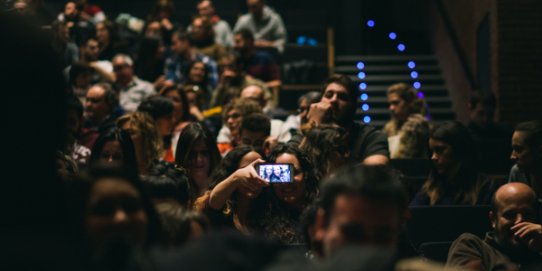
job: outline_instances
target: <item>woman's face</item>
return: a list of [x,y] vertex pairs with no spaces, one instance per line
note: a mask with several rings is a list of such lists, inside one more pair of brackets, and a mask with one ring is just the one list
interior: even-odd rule
[[282,172],[281,173],[281,169],[280,166],[276,166],[273,168],[273,172],[275,176],[280,177]]
[[272,174],[273,170],[271,167],[267,167],[266,166],[265,171],[266,176],[270,176]]
[[448,175],[456,163],[451,145],[443,141],[430,138],[429,141],[429,146],[431,154],[431,159],[436,169],[439,174]]
[[166,136],[171,135],[173,128],[174,121],[173,114],[165,116],[157,117],[155,121],[156,125],[159,130],[160,134],[162,137]]
[[85,222],[87,237],[89,241],[95,249],[103,249],[107,248],[109,244],[119,241],[125,242],[133,246],[143,246],[147,240],[148,218],[143,206],[143,202],[140,193],[127,181],[122,179],[105,177],[99,180],[92,186],[89,196]]
[[226,125],[230,130],[233,133],[237,133],[242,120],[242,119],[241,115],[239,111],[235,109],[228,111],[226,118]]
[[274,183],[273,186],[275,194],[279,199],[288,204],[293,204],[303,199],[305,190],[305,177],[301,167],[299,161],[295,155],[287,153],[283,153],[276,158],[276,163],[286,163],[293,164],[293,183]]
[[188,155],[186,168],[188,169],[194,180],[200,189],[207,189],[208,176],[211,168],[210,162],[211,162],[209,149],[202,138],[196,141]]
[[177,91],[170,91],[165,94],[165,97],[169,98],[173,103],[173,115],[175,123],[178,123],[183,117],[183,106],[182,102],[181,97]]
[[100,159],[101,161],[110,162],[116,162],[121,161],[124,159],[124,155],[122,149],[121,143],[120,142],[116,140],[111,140],[113,141],[109,141],[104,144],[100,154]]
[[192,82],[200,83],[203,82],[205,74],[205,67],[204,63],[200,62],[196,62],[191,68],[189,72],[189,77]]
[[393,119],[395,119],[399,121],[406,121],[409,115],[409,104],[397,94],[392,93],[388,95],[389,110],[390,110]]

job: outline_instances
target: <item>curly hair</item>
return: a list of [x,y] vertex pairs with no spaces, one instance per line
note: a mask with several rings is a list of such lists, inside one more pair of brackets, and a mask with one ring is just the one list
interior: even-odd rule
[[305,198],[309,204],[313,199],[315,199],[318,193],[318,180],[316,176],[315,169],[311,161],[306,153],[298,147],[293,144],[286,144],[280,143],[272,149],[267,158],[268,163],[276,163],[277,157],[283,154],[290,154],[295,156],[299,162],[301,170],[303,171],[304,180],[306,187]]
[[305,152],[309,157],[312,163],[315,167],[316,176],[318,180],[322,180],[326,176],[332,171],[332,163],[331,158],[333,153],[336,152],[345,156],[345,159],[349,154],[348,146],[349,138],[347,131],[342,127],[335,125],[325,125],[325,124],[313,128],[307,132],[305,137],[300,146],[301,150]]
[[138,160],[142,158],[142,161],[137,161],[141,164],[144,163],[145,169],[149,169],[155,161],[159,160],[163,155],[163,141],[152,117],[143,112],[133,112],[120,117],[117,121],[117,126],[122,129],[122,128],[126,123],[130,123],[132,127],[130,133],[132,136],[135,132],[140,135],[142,139],[142,146],[144,157],[138,158]]
[[[408,115],[417,114],[426,115],[426,104],[425,99],[419,97],[416,89],[405,83],[398,83],[390,86],[387,91],[387,95],[395,94],[408,105]],[[388,136],[394,135],[398,133],[401,127],[406,120],[391,119],[390,121],[385,124],[384,130]]]
[[251,99],[244,98],[240,98],[232,101],[227,105],[225,107],[223,111],[223,121],[227,123],[227,116],[228,112],[232,110],[238,110],[241,116],[245,116],[251,113],[261,113],[262,109],[260,105],[255,101]]

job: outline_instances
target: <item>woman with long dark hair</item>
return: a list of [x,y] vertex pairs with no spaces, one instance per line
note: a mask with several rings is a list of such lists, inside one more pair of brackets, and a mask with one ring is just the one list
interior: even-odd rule
[[307,206],[312,203],[318,194],[318,182],[314,172],[314,168],[307,155],[296,146],[292,144],[278,144],[270,153],[267,160],[270,163],[284,163],[293,165],[293,182],[289,183],[272,183],[271,188],[272,194],[269,201],[266,205],[264,218],[259,223],[260,229],[266,237],[278,240],[285,244],[300,244],[304,242],[302,233],[299,230],[300,223],[299,218]]
[[211,173],[220,162],[220,155],[214,138],[208,129],[200,123],[190,123],[184,128],[179,137],[177,144],[175,159],[175,164],[186,169],[190,178],[192,191],[190,191],[190,196],[192,201],[206,192],[209,186]]
[[421,189],[411,202],[410,206],[423,205],[477,205],[490,204],[491,197],[496,187],[493,187],[493,183],[483,178],[478,174],[477,161],[478,156],[476,146],[467,128],[459,122],[453,121],[449,121],[436,126],[431,132],[429,143],[432,163],[432,167],[428,178],[423,185]]

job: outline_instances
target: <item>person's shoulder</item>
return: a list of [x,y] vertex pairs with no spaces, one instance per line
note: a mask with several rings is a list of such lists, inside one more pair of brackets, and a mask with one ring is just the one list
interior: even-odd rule
[[352,127],[353,135],[354,133],[361,134],[371,134],[375,133],[385,135],[383,132],[374,126],[372,125],[363,123],[359,121],[354,121]]

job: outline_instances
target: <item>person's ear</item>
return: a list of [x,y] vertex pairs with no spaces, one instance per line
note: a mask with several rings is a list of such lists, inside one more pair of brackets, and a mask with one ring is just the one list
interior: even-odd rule
[[492,211],[490,211],[489,214],[489,221],[490,219],[492,229],[496,229],[496,216],[495,218],[496,214]]

